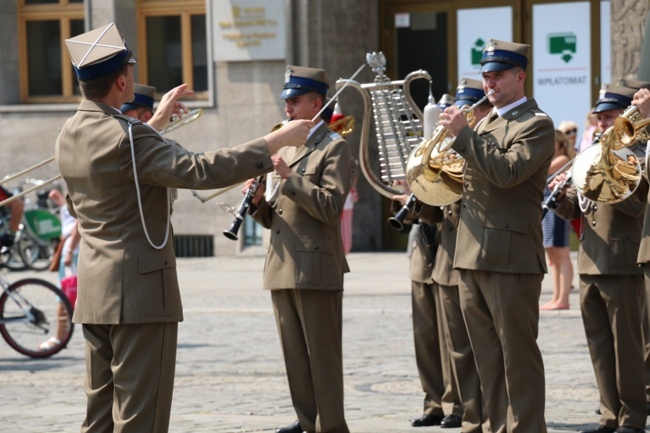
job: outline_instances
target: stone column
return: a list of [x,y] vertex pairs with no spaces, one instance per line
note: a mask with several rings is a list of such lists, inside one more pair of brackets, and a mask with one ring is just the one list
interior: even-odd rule
[[[630,0],[611,1],[611,28],[612,42],[611,71],[612,81],[622,78],[635,79],[639,78],[650,81],[650,66],[646,65],[641,69],[641,59],[645,58],[647,64],[650,56],[650,45],[646,40],[645,49],[646,53],[642,53],[643,41],[646,30],[646,23],[650,7],[648,1]],[[643,69],[644,79],[638,75]]]

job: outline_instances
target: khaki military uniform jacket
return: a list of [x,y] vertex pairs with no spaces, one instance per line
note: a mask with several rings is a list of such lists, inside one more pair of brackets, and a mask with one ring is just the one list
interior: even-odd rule
[[[642,233],[639,250],[638,258],[637,260],[640,265],[647,266],[646,264],[650,262],[650,200],[646,199],[646,203],[644,215],[644,219]],[[650,182],[648,174],[649,160],[644,157],[645,165],[643,172],[645,181]]]
[[273,181],[273,187],[277,186],[276,197],[261,200],[257,209],[251,208],[253,218],[266,228],[270,229],[271,237],[265,264],[263,285],[265,289],[308,289],[343,290],[343,273],[350,271],[343,251],[340,230],[340,219],[345,199],[350,189],[353,172],[353,160],[349,144],[336,133],[332,132],[324,123],[314,131],[305,144],[299,148],[285,148],[279,152],[294,171],[285,181],[277,177]]
[[453,268],[453,264],[456,248],[457,230],[460,214],[461,204],[459,201],[445,206],[441,209],[442,220],[439,226],[440,236],[440,244],[437,251],[433,275],[433,280],[440,285],[449,286],[457,286],[459,283],[459,271]]
[[[568,188],[565,197],[559,204],[555,211],[558,216],[568,220],[574,219],[582,216],[583,228],[580,240],[580,246],[578,262],[578,270],[580,274],[591,275],[634,275],[643,274],[643,270],[637,265],[646,200],[648,189],[647,182],[643,179],[633,195],[620,203],[612,204],[599,203],[588,201],[585,205],[585,212],[581,211],[576,188],[572,186]],[[631,148],[641,160],[644,156],[644,149],[636,145]]]
[[[412,253],[410,260],[409,277],[411,281],[430,285],[434,282],[433,277],[433,269],[440,238],[437,225],[442,219],[442,214],[439,207],[427,205],[417,200],[404,219],[405,222],[412,224],[417,224],[415,230],[418,230],[413,237]],[[391,204],[391,211],[395,214],[401,210],[402,204],[394,200]]]
[[452,146],[467,162],[465,174],[454,267],[464,269],[500,272],[541,274],[546,272],[541,226],[543,193],[554,148],[554,130],[552,121],[537,105],[534,99],[530,99],[494,121],[490,115],[476,127],[476,132],[467,126],[458,135]]
[[[66,122],[56,142],[56,161],[68,188],[69,206],[78,219],[81,238],[78,272],[78,298],[74,316],[75,323],[96,324],[120,324],[181,321],[183,317],[171,231],[167,243],[160,249],[153,248],[147,240],[140,217],[128,131],[128,121],[114,109],[101,103],[83,100],[75,115]],[[144,217],[149,235],[154,244],[162,245],[169,218],[169,187],[203,189],[223,187],[271,171],[272,164],[265,140],[259,139],[235,148],[197,154],[186,150],[176,143],[165,140],[148,126],[138,123],[132,127],[138,180]]]

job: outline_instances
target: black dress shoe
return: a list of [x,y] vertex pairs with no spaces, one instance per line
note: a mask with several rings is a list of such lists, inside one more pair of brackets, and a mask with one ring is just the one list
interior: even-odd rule
[[585,430],[580,433],[615,433],[617,429],[613,429],[605,426],[599,425],[597,429],[591,430]]
[[411,425],[414,427],[433,426],[440,425],[443,419],[444,419],[444,415],[438,415],[426,414],[417,419],[410,420]]
[[440,423],[441,428],[454,428],[461,427],[462,423],[461,417],[452,414],[444,417]]
[[646,430],[627,426],[620,426],[619,428],[615,430],[615,433],[644,433],[645,431]]
[[299,421],[295,421],[295,422],[289,425],[284,427],[280,427],[275,430],[276,433],[303,433],[303,429],[300,425]]

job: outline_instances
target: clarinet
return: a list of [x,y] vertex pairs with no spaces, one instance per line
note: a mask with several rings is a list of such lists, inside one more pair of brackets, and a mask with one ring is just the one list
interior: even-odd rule
[[223,233],[229,240],[238,240],[238,232],[242,224],[250,206],[253,198],[256,192],[263,182],[263,175],[256,178],[247,190],[243,199],[236,213],[234,214],[235,218],[229,228],[223,231]]
[[546,198],[542,204],[542,208],[543,212],[542,215],[542,219],[546,215],[549,209],[555,209],[558,207],[557,198],[565,187],[571,180],[572,176],[571,170],[567,170],[565,180],[556,185],[550,195]]
[[389,218],[388,222],[391,227],[392,228],[400,232],[403,228],[403,222],[405,218],[408,214],[417,200],[416,196],[412,193],[409,197],[405,205],[398,211],[394,217]]
[[[577,156],[572,159],[555,173],[547,179],[547,182],[554,178],[559,171],[564,170],[567,166],[569,169],[565,171],[566,175],[565,180],[556,186],[547,199],[542,204],[542,211],[543,209],[542,219],[546,215],[549,209],[556,209],[558,205],[557,198],[567,184],[571,181],[572,175],[572,166],[577,157]],[[592,142],[592,146],[600,143],[603,133],[595,133]]]

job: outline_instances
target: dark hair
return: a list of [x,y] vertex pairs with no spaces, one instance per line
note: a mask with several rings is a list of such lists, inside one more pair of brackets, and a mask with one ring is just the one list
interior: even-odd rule
[[130,57],[126,57],[121,68],[114,72],[104,76],[86,80],[78,79],[79,84],[82,95],[87,99],[100,99],[108,95],[112,86],[117,78],[121,75],[125,75],[128,69],[129,63],[127,63]]

